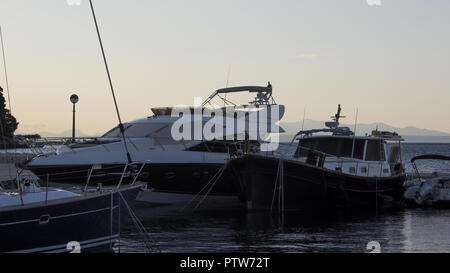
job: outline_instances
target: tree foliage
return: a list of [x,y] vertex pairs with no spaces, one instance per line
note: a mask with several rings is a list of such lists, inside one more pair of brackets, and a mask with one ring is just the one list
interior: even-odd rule
[[1,126],[0,130],[0,134],[1,138],[0,139],[3,139],[7,141],[7,142],[11,142],[14,136],[14,133],[17,129],[19,124],[14,116],[12,115],[10,110],[6,108],[6,101],[3,93],[3,89],[0,85],[0,126]]

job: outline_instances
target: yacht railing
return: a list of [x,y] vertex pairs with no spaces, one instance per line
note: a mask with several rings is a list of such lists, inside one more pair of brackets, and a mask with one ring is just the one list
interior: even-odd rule
[[[81,145],[85,144],[88,148],[90,144],[101,146],[105,152],[112,152],[106,145],[114,142],[115,139],[118,142],[123,140],[120,138],[110,138],[110,139],[94,137],[78,137],[74,143],[72,138],[64,137],[50,137],[48,138],[33,139],[27,138],[23,138],[19,141],[26,146],[29,154],[36,156],[43,156],[57,153],[59,148],[66,146],[72,153],[77,154],[77,148],[83,148]],[[173,141],[173,139],[169,137],[151,137],[154,143],[153,146],[160,147],[162,151],[170,150],[170,146],[175,146],[180,145],[186,150],[193,148],[186,140],[178,141]],[[220,144],[224,145],[225,149],[234,148],[233,151],[244,150],[247,145],[245,141],[236,141],[214,140],[212,141],[203,141],[203,145],[205,145],[208,152],[215,152],[213,148],[209,146]],[[148,151],[148,145],[141,145],[136,142],[136,138],[125,137],[128,144],[129,142],[135,151]],[[193,140],[194,146],[197,145],[196,140]],[[170,144],[163,144],[166,142],[170,142]],[[202,144],[200,140],[197,144]]]
[[[403,168],[398,166],[401,162],[392,163],[385,161],[370,162],[355,158],[343,157],[330,154],[306,147],[298,147],[292,143],[288,144],[284,143],[279,143],[279,150],[271,152],[260,152],[260,146],[248,141],[232,141],[218,140],[199,142],[192,146],[187,145],[186,141],[172,142],[168,145],[163,144],[172,138],[152,137],[155,147],[159,147],[164,151],[169,150],[171,145],[180,145],[186,150],[192,149],[196,152],[195,147],[199,145],[204,145],[205,150],[196,150],[200,152],[216,152],[227,153],[231,157],[236,157],[244,155],[247,153],[259,153],[267,156],[280,157],[291,160],[295,160],[308,163],[308,158],[313,165],[324,167],[324,164],[336,165],[336,170],[344,171],[344,166],[349,169],[346,173],[370,176],[383,176],[384,167],[389,166],[389,173],[397,173],[401,172]],[[43,151],[42,146],[50,147],[52,153],[56,152],[58,146],[72,143],[72,138],[43,138],[33,143],[41,143],[36,147],[32,142],[28,142],[35,155],[40,156],[49,154],[48,149]],[[94,137],[77,138],[75,144],[84,144],[89,145],[90,143],[100,145],[107,153],[112,151],[104,144],[111,143],[114,139],[109,140]],[[131,138],[125,138],[129,142],[136,151],[148,151],[147,145],[140,145]],[[295,157],[299,149],[306,154],[311,153],[311,156]],[[217,145],[223,145],[223,149],[219,151]],[[74,153],[77,153],[76,148],[69,149]],[[316,162],[311,161],[315,157]],[[88,173],[90,169],[83,172]],[[101,173],[99,170],[94,173]],[[354,172],[350,170],[354,167]],[[350,166],[353,162],[354,166]],[[81,177],[85,177],[84,173]],[[52,176],[56,175],[53,172]],[[121,139],[116,140],[121,141]]]
[[[292,160],[301,162],[324,168],[325,164],[331,165],[335,164],[335,170],[355,175],[357,174],[369,177],[382,177],[385,167],[389,166],[389,173],[396,174],[403,172],[401,166],[402,162],[398,162],[392,163],[385,160],[373,162],[355,158],[343,157],[323,152],[318,150],[305,147],[293,147],[292,151],[288,150],[291,148],[291,144],[280,143],[281,146],[287,146],[287,150],[279,148],[277,152],[273,153],[265,153],[266,156],[279,157],[286,160]],[[306,156],[295,156],[299,153],[304,152]],[[344,172],[344,165],[349,171]],[[349,169],[354,167],[354,172]],[[365,168],[365,171],[360,170],[360,168]],[[354,166],[350,166],[353,162]],[[396,168],[401,168],[396,171]]]
[[[94,172],[97,171],[102,171],[116,169],[118,167],[112,167],[98,168],[94,164],[90,169],[67,172],[55,173],[40,175],[41,179],[39,183],[37,176],[22,172],[25,170],[18,171],[14,182],[16,189],[20,196],[21,205],[24,206],[22,185],[24,181],[31,182],[40,187],[45,187],[45,203],[48,204],[48,196],[51,183],[61,183],[65,181],[54,180],[52,177],[64,175],[65,176],[69,175],[71,179],[81,179],[86,178],[86,183],[83,189],[75,186],[71,186],[71,190],[80,190],[86,195],[90,192],[89,189],[92,178],[95,177]],[[125,179],[129,177],[130,185],[135,185],[145,168],[151,161],[141,161],[139,162],[128,163],[124,165],[123,170],[119,177],[112,174],[111,178],[104,180],[96,181],[103,183],[98,183],[96,191],[103,189],[102,185],[106,182],[117,182],[114,190],[118,191],[123,184]],[[74,176],[72,175],[82,174],[86,175]],[[59,186],[56,188],[63,188],[65,187]]]
[[[73,138],[65,137],[52,137],[34,138],[30,138],[20,137],[16,139],[17,147],[24,147],[24,149],[28,149],[31,154],[36,155],[46,155],[51,154],[57,152],[59,147],[66,145],[74,144]],[[75,143],[81,143],[91,141],[96,141],[99,139],[96,137],[80,137],[75,139]],[[17,148],[13,150],[18,150],[21,148]]]

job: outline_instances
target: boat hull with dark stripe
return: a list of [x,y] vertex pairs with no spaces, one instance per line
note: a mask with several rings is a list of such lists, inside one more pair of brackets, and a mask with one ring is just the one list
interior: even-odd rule
[[[23,166],[28,170],[32,172],[44,183],[48,180],[52,183],[60,184],[85,185],[88,179],[88,177],[91,171],[92,165],[58,165],[56,166]],[[98,165],[93,171],[89,180],[90,185],[94,186],[100,183],[107,186],[112,185],[117,185],[121,178],[124,171],[125,165],[123,164],[117,164],[113,165]],[[125,176],[124,182],[129,182],[129,176]]]
[[[405,175],[378,178],[354,176],[310,165],[302,162],[291,160],[284,160],[284,210],[323,210],[331,207],[366,208],[381,206],[386,196],[390,196],[394,199],[400,199],[403,193],[402,183],[407,179]],[[276,186],[280,162],[279,158],[256,155],[247,155],[229,162],[231,166],[239,175],[239,182],[249,210],[261,210],[278,209],[279,205],[280,188]]]
[[[224,164],[202,163],[152,163],[146,165],[142,171],[138,180],[147,183],[149,187],[161,192],[184,194],[198,194],[203,188],[206,194],[209,188],[204,188],[224,166]],[[40,166],[26,167],[41,179],[43,183],[47,180],[57,183],[80,185],[86,184],[91,166]],[[99,168],[94,170],[90,179],[90,185],[94,186],[101,182],[104,185],[111,185],[117,184],[121,177],[124,170],[125,165],[103,165]],[[226,196],[237,195],[239,190],[234,173],[227,167],[210,192],[211,195],[219,195]],[[130,182],[130,176],[125,176],[124,183]],[[135,169],[139,170],[141,166],[137,165]]]
[[123,199],[132,207],[138,194],[141,189],[140,185],[126,186],[119,191],[124,198],[120,200],[119,192],[97,192],[86,195],[51,201],[17,207],[0,209],[0,253],[16,252],[21,253],[50,252],[69,252],[73,250],[68,243],[74,242],[74,248],[79,244],[81,252],[112,251],[112,247],[117,240],[120,228],[129,218],[128,210]]

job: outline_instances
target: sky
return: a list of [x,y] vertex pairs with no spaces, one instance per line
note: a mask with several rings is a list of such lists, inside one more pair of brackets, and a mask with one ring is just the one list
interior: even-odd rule
[[[381,0],[381,5],[369,5],[366,0],[281,0],[277,1],[255,0],[94,0],[97,15],[123,120],[129,121],[151,115],[150,108],[155,107],[194,104],[194,97],[208,97],[214,90],[228,86],[273,84],[276,101],[287,106],[285,122],[301,122],[306,105],[307,119],[326,120],[336,111],[339,102],[347,116],[346,123],[353,123],[358,108],[358,121],[362,123],[382,122],[397,127],[411,126],[450,132],[450,15],[450,0]],[[118,124],[88,1],[81,0],[81,5],[69,5],[67,0],[0,0],[0,22],[4,34],[13,115],[20,121],[19,133],[60,132],[72,129],[72,106],[68,98],[75,92],[81,100],[77,105],[77,128],[86,134],[95,135],[105,132]],[[3,66],[0,70],[0,85],[5,87]]]

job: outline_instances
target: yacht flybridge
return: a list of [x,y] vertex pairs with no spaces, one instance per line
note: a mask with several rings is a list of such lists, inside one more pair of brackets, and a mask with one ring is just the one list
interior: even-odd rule
[[[223,89],[216,91],[205,103],[197,114],[197,108],[187,108],[193,116],[183,123],[179,114],[174,114],[175,107],[156,108],[152,109],[154,115],[124,124],[124,139],[118,126],[101,137],[60,147],[54,154],[42,155],[38,156],[26,163],[25,167],[43,180],[50,176],[51,181],[73,184],[84,184],[88,176],[93,183],[116,183],[121,177],[124,166],[127,162],[123,143],[125,139],[132,160],[136,162],[147,162],[143,167],[139,180],[149,183],[149,188],[153,189],[154,193],[193,194],[199,193],[207,184],[227,163],[234,154],[242,153],[247,148],[246,143],[253,143],[257,147],[265,141],[261,139],[248,140],[248,132],[258,127],[253,126],[248,114],[245,116],[246,126],[237,126],[237,116],[254,111],[267,111],[269,116],[273,111],[272,107],[276,106],[280,120],[284,114],[284,106],[276,104],[272,96],[272,87],[269,83],[269,87],[248,86]],[[174,126],[180,123],[184,126],[194,126],[195,121],[200,119],[202,125],[208,123],[223,127],[223,138],[208,139],[204,137],[197,139],[174,139],[173,134]],[[236,195],[238,190],[231,172],[225,171],[221,176],[221,182],[216,185],[210,194],[215,195]],[[235,105],[222,95],[237,92],[248,92],[257,94],[256,98],[248,105]],[[204,115],[214,98],[220,98],[226,105],[215,111],[223,111],[223,124],[220,119]],[[269,133],[284,131],[279,127],[267,126]],[[236,113],[230,115],[226,110],[231,106],[236,106]],[[244,135],[247,141],[239,140],[238,135]],[[160,202],[172,202],[169,198]]]
[[[360,207],[381,206],[386,195],[399,200],[402,196],[402,185],[406,178],[403,164],[401,160],[401,142],[404,140],[395,133],[381,132],[368,136],[356,136],[348,127],[340,127],[341,107],[339,106],[338,113],[333,117],[333,121],[325,123],[327,128],[303,131],[299,132],[294,139],[298,141],[298,147],[294,153],[275,156],[252,154],[247,155],[232,161],[231,166],[240,174],[241,188],[245,189],[245,198],[249,209],[265,209],[277,207],[281,209],[294,209],[313,208],[317,209],[330,205]],[[393,141],[397,143],[388,149],[387,141]],[[280,196],[278,205],[274,203],[276,193]]]

